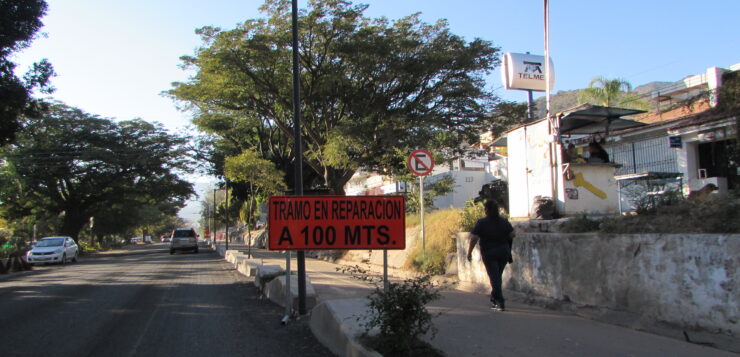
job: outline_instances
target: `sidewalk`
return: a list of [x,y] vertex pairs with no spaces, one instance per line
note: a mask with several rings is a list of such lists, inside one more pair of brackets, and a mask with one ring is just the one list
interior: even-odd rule
[[[438,332],[434,339],[425,339],[448,356],[600,356],[604,355],[625,356],[654,356],[658,355],[683,356],[734,356],[730,352],[590,320],[575,315],[528,305],[509,296],[506,312],[497,312],[490,310],[487,295],[455,290],[442,291],[442,298],[428,305],[431,313],[442,313],[433,320]],[[373,286],[336,271],[339,265],[319,260],[306,258],[307,275],[316,292],[318,303],[338,299],[364,298],[373,290]],[[264,264],[285,265],[285,254],[252,248],[253,257],[264,259]],[[357,324],[353,316],[364,312],[358,308],[343,319],[343,324]],[[229,243],[229,248],[245,251],[247,246]],[[357,331],[359,326],[348,326],[342,331]],[[294,254],[291,269],[296,270]]]

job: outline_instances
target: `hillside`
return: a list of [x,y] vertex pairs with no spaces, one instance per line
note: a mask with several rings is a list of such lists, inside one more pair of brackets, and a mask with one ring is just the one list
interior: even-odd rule
[[[579,90],[559,91],[551,96],[551,107],[554,112],[562,111],[575,106],[578,105],[578,93],[582,90],[578,89]],[[650,96],[652,92],[660,88],[673,84],[673,82],[660,82],[656,81],[644,84],[634,88],[634,91],[645,97],[645,99],[649,101],[651,100]],[[541,96],[535,100],[536,112],[536,117],[541,118],[545,116],[545,96]]]

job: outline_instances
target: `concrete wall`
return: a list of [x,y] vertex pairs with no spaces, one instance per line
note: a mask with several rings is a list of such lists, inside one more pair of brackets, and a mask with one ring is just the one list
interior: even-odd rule
[[[616,235],[582,234],[522,233],[515,238],[513,250],[514,263],[507,267],[504,276],[504,288],[543,297],[569,301],[580,305],[599,307],[642,314],[646,319],[666,322],[689,328],[700,328],[737,335],[740,331],[740,286],[737,281],[740,264],[740,234],[723,235],[715,234],[670,234]],[[467,233],[460,233],[458,240],[458,275],[460,280],[490,289],[485,271],[476,248],[472,264],[465,259],[469,239]]]

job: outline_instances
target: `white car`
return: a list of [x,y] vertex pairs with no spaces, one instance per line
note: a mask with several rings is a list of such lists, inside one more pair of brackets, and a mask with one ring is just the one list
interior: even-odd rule
[[73,238],[69,237],[61,236],[59,237],[45,237],[36,242],[31,250],[29,250],[26,256],[28,263],[32,264],[49,263],[59,263],[64,264],[68,261],[76,262],[79,254],[79,249]]

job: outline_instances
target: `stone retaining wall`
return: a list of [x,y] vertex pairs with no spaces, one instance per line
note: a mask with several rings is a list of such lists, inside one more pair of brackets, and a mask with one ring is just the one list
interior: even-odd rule
[[[699,328],[736,335],[740,333],[738,322],[740,314],[740,287],[737,282],[740,259],[740,234],[658,234],[624,235],[540,233],[519,233],[515,239],[513,250],[514,263],[507,267],[504,276],[504,288],[519,292],[583,305],[636,313],[653,320],[666,322],[689,328]],[[483,289],[491,289],[477,249],[471,264],[465,258],[469,242],[468,233],[460,233],[457,240],[458,276],[461,281],[478,285]]]

